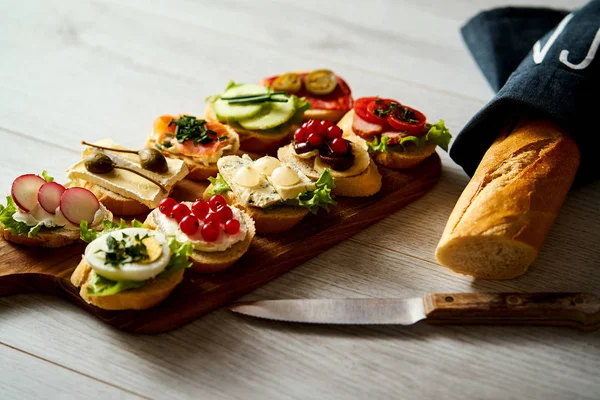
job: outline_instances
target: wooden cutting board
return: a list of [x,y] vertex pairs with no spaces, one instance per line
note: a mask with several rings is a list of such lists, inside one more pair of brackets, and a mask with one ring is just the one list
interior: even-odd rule
[[[210,275],[203,275],[187,270],[183,281],[172,293],[166,301],[151,309],[140,311],[107,311],[88,304],[81,299],[76,288],[69,282],[70,275],[80,261],[85,245],[78,244],[58,249],[28,248],[0,240],[0,296],[28,292],[41,292],[65,297],[107,323],[120,329],[138,333],[158,333],[174,329],[246,294],[371,225],[414,201],[429,191],[439,180],[441,169],[440,158],[436,153],[416,168],[400,172],[380,167],[383,178],[382,190],[377,194],[367,198],[336,198],[338,205],[331,213],[319,212],[318,217],[310,214],[295,228],[281,234],[264,235],[256,236],[248,252],[230,270]],[[204,189],[203,185],[187,181],[173,194],[179,201],[192,200],[200,196]]]

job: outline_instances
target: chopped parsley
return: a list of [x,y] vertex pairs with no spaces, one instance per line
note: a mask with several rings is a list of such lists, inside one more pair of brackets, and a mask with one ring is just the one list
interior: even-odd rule
[[373,110],[373,114],[381,118],[391,116],[395,117],[400,120],[406,122],[410,124],[415,124],[419,122],[413,110],[400,104],[396,102],[389,101],[385,102],[381,99],[375,100],[375,104],[380,105]]
[[150,258],[145,244],[141,241],[150,236],[146,235],[142,237],[138,234],[131,238],[123,232],[122,239],[118,240],[111,236],[107,237],[107,251],[99,250],[96,252],[105,252],[105,262],[115,267],[126,263],[141,261]]
[[[199,144],[205,145],[215,141],[223,141],[228,139],[227,135],[219,137],[217,133],[206,126],[207,121],[203,119],[199,119],[193,116],[188,115],[184,115],[177,119],[172,119],[169,124],[169,127],[175,125],[176,127],[174,134],[167,134],[168,137],[175,138],[179,143],[183,143],[191,139],[195,147]],[[162,146],[168,148],[163,140]]]

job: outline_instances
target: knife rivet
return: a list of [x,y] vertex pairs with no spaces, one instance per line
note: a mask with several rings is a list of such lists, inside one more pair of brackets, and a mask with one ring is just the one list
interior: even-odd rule
[[516,296],[512,295],[507,298],[507,302],[510,304],[519,304],[521,302],[518,296]]
[[454,298],[451,296],[447,296],[445,299],[446,302],[450,303],[454,301]]

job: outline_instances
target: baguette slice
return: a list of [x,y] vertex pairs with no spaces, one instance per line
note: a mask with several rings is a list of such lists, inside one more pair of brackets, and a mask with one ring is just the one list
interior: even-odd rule
[[179,270],[161,275],[149,281],[143,286],[139,288],[127,290],[116,294],[104,296],[94,296],[88,295],[88,289],[95,273],[86,261],[83,256],[81,261],[71,276],[71,283],[75,286],[80,288],[80,296],[88,303],[107,310],[124,310],[129,309],[140,310],[154,307],[166,299],[177,285],[182,281],[184,273],[184,268]]
[[[365,197],[370,196],[376,193],[381,189],[382,181],[382,177],[375,163],[369,159],[367,168],[358,174],[345,176],[343,172],[332,172],[335,184],[331,192],[335,195],[347,197]],[[297,156],[291,144],[279,149],[277,155],[280,160],[293,165],[311,179],[315,181],[320,177],[321,173],[314,168],[314,158],[303,159]],[[366,153],[365,157],[370,157]]]
[[[17,235],[8,230],[3,229],[2,225],[0,223],[0,231],[4,239],[11,242],[30,247],[38,247],[55,248],[64,247],[79,241],[80,235],[80,230],[69,230],[64,228],[46,231],[41,230],[36,236],[30,238],[25,234]],[[111,212],[107,211],[105,219],[112,220],[113,216]]]
[[[296,206],[278,206],[270,207],[266,210],[258,207],[252,206],[245,207],[240,201],[238,197],[231,191],[221,193],[229,204],[245,211],[250,217],[254,221],[255,227],[257,233],[277,233],[286,231],[291,229],[299,223],[310,212],[307,208]],[[212,196],[208,193],[212,190],[213,185],[211,184],[206,188],[203,197],[206,201]]]
[[[422,148],[410,143],[405,146],[405,151],[399,152],[373,152],[371,155],[376,163],[392,169],[406,169],[411,168],[421,163],[436,151],[436,144],[432,142],[426,142]],[[367,149],[366,140],[354,133],[352,128],[354,115],[354,110],[350,110],[337,124],[344,132],[343,137],[351,141],[360,144],[365,149]]]
[[522,120],[511,133],[507,129],[499,136],[486,153],[471,180],[463,192],[451,214],[436,250],[436,257],[441,264],[457,272],[482,279],[509,279],[523,274],[534,260],[569,190],[579,165],[580,153],[574,141],[555,125],[545,121],[532,121]]
[[[251,217],[245,213],[241,213],[248,230],[246,237],[244,240],[237,243],[225,251],[221,252],[204,252],[195,250],[189,258],[193,263],[191,269],[196,272],[205,274],[210,273],[215,273],[226,269],[239,260],[248,250],[256,232],[254,222]],[[148,216],[144,224],[151,229],[157,229],[158,225],[156,221],[156,214],[161,211],[155,208]]]
[[119,194],[107,189],[86,181],[79,180],[79,185],[91,191],[106,208],[116,215],[125,216],[131,216],[148,213],[150,210],[147,206],[133,199],[125,197]]
[[[239,127],[233,127],[229,125],[239,136],[240,145],[240,149],[245,152],[249,152],[264,155],[274,151],[279,147],[290,141],[294,132],[300,125],[290,123],[286,123],[279,132],[268,132],[270,133],[249,130]],[[210,102],[208,102],[206,106],[204,118],[209,121],[218,121]]]

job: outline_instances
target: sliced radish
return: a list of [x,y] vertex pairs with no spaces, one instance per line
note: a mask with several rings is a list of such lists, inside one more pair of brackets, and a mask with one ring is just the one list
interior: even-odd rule
[[33,174],[25,174],[15,179],[12,185],[11,192],[12,197],[18,207],[24,211],[28,212],[36,206],[38,202],[37,198],[40,187],[46,183],[44,179],[37,175]]
[[78,187],[74,187],[65,190],[60,198],[60,208],[61,212],[68,221],[78,226],[82,220],[91,223],[94,219],[95,214],[100,207],[100,205],[96,197],[93,193],[86,189]]
[[46,211],[51,214],[55,214],[57,208],[60,204],[60,199],[64,191],[66,190],[64,186],[55,182],[47,182],[40,187],[38,192],[37,199],[41,207]]

